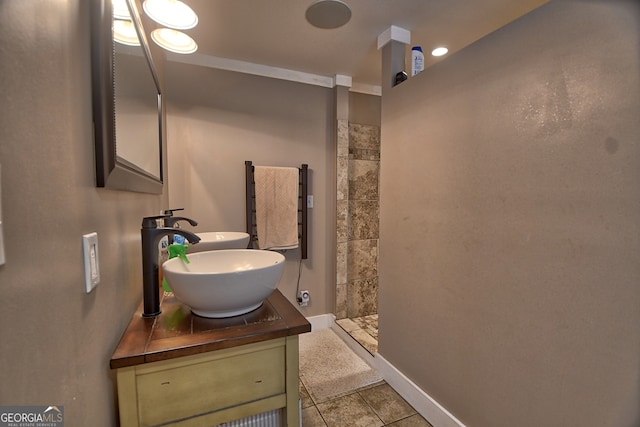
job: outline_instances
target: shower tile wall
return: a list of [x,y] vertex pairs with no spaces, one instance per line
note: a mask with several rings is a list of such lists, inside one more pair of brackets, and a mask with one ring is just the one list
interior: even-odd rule
[[337,198],[337,243],[336,314],[337,319],[348,317],[359,317],[377,313],[379,208],[380,128],[376,126],[350,124],[345,120],[338,120]]
[[348,231],[348,193],[349,189],[348,180],[349,144],[348,120],[338,120],[337,129],[337,155],[336,172],[337,176],[336,231],[336,297],[335,314],[338,319],[347,317],[347,253]]

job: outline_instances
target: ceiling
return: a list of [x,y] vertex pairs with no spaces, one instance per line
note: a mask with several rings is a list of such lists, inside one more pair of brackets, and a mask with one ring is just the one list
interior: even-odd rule
[[[549,0],[343,0],[351,7],[352,18],[345,26],[335,29],[320,29],[312,26],[305,20],[305,11],[315,0],[183,0],[199,15],[199,25],[194,29],[186,31],[199,45],[198,56],[222,58],[330,77],[337,75],[351,76],[354,86],[381,86],[381,53],[377,48],[377,37],[392,25],[411,31],[411,45],[421,45],[425,54],[425,67],[447,58],[457,51],[543,4]],[[431,49],[444,45],[450,52],[439,60],[430,55]]]

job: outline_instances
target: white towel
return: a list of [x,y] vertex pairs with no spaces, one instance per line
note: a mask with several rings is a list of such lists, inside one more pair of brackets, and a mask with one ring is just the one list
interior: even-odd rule
[[278,250],[298,248],[298,200],[299,172],[297,168],[255,166],[254,172],[256,209],[256,224],[259,249],[273,249]]

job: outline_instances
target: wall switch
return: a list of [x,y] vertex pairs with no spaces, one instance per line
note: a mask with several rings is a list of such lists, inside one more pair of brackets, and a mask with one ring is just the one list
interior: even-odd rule
[[2,201],[1,180],[1,164],[0,167],[0,266],[5,264],[4,238],[3,233],[2,211]]
[[313,195],[307,195],[307,208],[313,208]]
[[90,293],[100,281],[99,263],[98,244],[98,237],[96,232],[83,235],[84,268],[85,272],[85,289],[86,293]]

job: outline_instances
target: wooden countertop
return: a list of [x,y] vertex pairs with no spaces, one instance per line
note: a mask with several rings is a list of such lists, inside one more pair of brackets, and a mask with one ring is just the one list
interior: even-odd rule
[[154,318],[142,318],[143,307],[141,303],[124,333],[110,361],[110,367],[114,369],[175,358],[253,343],[288,336],[310,332],[312,326],[299,311],[276,289],[265,301],[261,307],[247,314],[223,319],[209,319],[192,314],[190,309],[175,299],[174,294],[165,294],[161,304],[162,313]]

